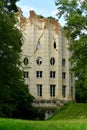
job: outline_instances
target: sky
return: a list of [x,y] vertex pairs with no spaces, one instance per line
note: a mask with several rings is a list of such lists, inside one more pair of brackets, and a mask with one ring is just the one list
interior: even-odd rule
[[[17,6],[21,8],[24,16],[27,17],[29,17],[29,12],[30,10],[34,10],[35,11],[37,15],[41,15],[45,17],[47,17],[51,16],[56,18],[57,20],[58,18],[56,15],[58,11],[56,6],[55,5],[55,0],[19,0],[21,1],[17,2]],[[59,20],[58,20],[61,25],[63,26],[64,25],[64,21],[65,20],[61,19]]]

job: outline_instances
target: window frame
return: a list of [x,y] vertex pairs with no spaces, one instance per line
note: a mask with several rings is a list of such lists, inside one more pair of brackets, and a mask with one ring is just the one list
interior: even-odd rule
[[24,71],[23,74],[24,79],[29,77],[29,72],[28,71]]
[[40,71],[36,71],[36,77],[38,78],[42,78],[42,73],[44,72]]
[[53,46],[55,50],[56,48],[56,43],[55,40]]
[[55,78],[56,72],[54,71],[50,71],[50,78]]
[[51,65],[53,66],[55,63],[55,58],[53,57],[51,57],[50,62]]
[[62,79],[66,79],[66,72],[62,72]]
[[37,95],[38,97],[42,97],[42,84],[37,84]]
[[42,63],[42,58],[40,57],[39,56],[36,60],[37,65],[41,65]]
[[66,61],[64,57],[62,60],[62,66],[65,67]]
[[36,46],[36,50],[39,50],[41,48],[40,44],[40,40],[38,40],[38,42]]
[[66,96],[66,85],[62,85],[62,95],[64,99]]
[[50,87],[50,97],[55,97],[56,87],[56,85],[51,84]]
[[73,86],[71,86],[71,96],[73,99]]
[[29,62],[27,57],[25,57],[23,61],[23,62],[25,66],[28,65]]

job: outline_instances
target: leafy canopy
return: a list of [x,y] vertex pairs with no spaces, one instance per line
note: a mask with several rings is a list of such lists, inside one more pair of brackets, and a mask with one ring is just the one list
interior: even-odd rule
[[55,4],[56,4],[58,10],[58,14],[57,14],[59,18],[63,16],[66,22],[64,29],[66,34],[70,42],[70,48],[69,48],[72,52],[71,62],[73,65],[72,70],[76,78],[76,98],[78,102],[86,102],[87,100],[87,0],[57,0]]
[[[15,17],[14,13],[7,8],[4,3],[0,1],[0,117],[5,117],[26,118],[30,118],[28,113],[28,115],[27,116],[26,112],[31,113],[30,110],[32,107],[31,103],[32,103],[34,98],[29,94],[28,89],[25,85],[24,83],[24,79],[22,77],[22,72],[20,69],[21,63],[20,58],[21,60],[21,47],[23,43],[22,36],[22,34],[16,26],[17,20]],[[22,114],[23,113],[25,114]]]
[[20,1],[18,0],[1,0],[4,4],[5,7],[10,11],[17,12],[18,10],[16,4],[17,1]]

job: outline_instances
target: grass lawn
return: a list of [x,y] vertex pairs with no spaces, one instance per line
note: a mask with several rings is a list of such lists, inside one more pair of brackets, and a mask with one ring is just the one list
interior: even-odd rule
[[86,120],[81,119],[75,120],[77,119],[73,120],[75,119],[69,120],[65,120],[51,121],[52,120],[46,121],[32,121],[22,120],[6,119],[0,119],[0,130],[87,130],[87,120],[85,119]]
[[53,117],[52,116],[50,120],[57,120],[64,119],[62,120],[73,119],[87,119],[87,103],[67,103],[69,104],[65,104],[61,109],[57,110]]
[[83,104],[71,103],[69,104],[65,104],[61,109],[57,110],[57,111],[54,116],[49,119],[50,120],[44,121],[32,121],[24,120],[8,119],[0,118],[0,130],[87,130],[87,104]]

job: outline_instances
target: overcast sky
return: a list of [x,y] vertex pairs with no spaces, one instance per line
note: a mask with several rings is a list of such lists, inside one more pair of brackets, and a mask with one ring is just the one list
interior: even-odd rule
[[[56,15],[57,13],[57,7],[55,5],[55,0],[19,0],[21,1],[17,2],[17,5],[22,9],[23,13],[23,14],[25,17],[29,17],[29,11],[31,10],[33,10],[37,13],[35,14],[41,15],[45,17],[47,17],[51,16],[56,18],[57,19],[58,19]],[[64,25],[64,20],[62,19],[60,20],[59,21],[62,26]]]

